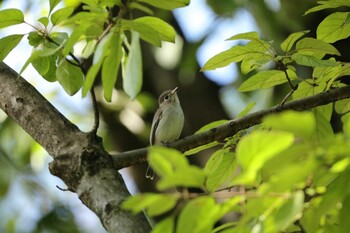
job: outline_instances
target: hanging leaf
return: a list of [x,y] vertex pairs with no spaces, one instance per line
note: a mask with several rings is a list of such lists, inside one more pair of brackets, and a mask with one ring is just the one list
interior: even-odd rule
[[7,55],[17,46],[22,39],[24,35],[18,34],[14,34],[16,35],[11,35],[0,39],[0,62],[2,62]]
[[57,68],[56,74],[58,82],[61,84],[64,89],[69,95],[73,95],[81,88],[83,81],[83,74],[80,68],[69,63],[66,59],[62,59]]
[[129,49],[129,53],[127,57],[126,61],[123,65],[124,69],[122,70],[123,78],[123,87],[124,91],[128,94],[131,99],[135,99],[137,95],[140,91],[142,86],[142,62],[140,42],[139,37],[139,33],[132,31],[131,36],[131,45]]
[[109,47],[110,52],[106,57],[103,62],[102,67],[102,83],[104,94],[105,99],[109,102],[111,101],[112,96],[112,92],[117,79],[119,69],[123,52],[122,49],[122,36],[118,33],[114,33],[111,39],[110,48]]
[[24,17],[23,12],[17,9],[6,9],[1,11],[0,12],[0,28],[2,28],[18,24],[24,23]]

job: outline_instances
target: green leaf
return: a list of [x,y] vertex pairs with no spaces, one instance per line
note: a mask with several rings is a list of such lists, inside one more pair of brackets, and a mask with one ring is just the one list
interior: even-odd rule
[[302,190],[299,190],[294,194],[292,198],[291,198],[285,203],[282,206],[274,215],[274,218],[276,226],[279,230],[283,232],[294,222],[302,217],[302,214],[304,206],[304,194]]
[[305,137],[309,137],[313,135],[314,131],[315,131],[316,123],[314,115],[310,112],[302,112],[288,111],[284,111],[286,112],[270,115],[263,119],[263,126],[264,126],[270,129],[286,131],[294,134],[297,136]]
[[224,67],[234,62],[240,62],[245,57],[247,53],[247,49],[243,46],[237,45],[239,46],[235,46],[230,49],[220,53],[209,59],[202,68],[201,71],[212,70],[219,68]]
[[319,1],[316,3],[321,4],[310,9],[305,12],[305,15],[310,13],[326,9],[330,9],[345,6],[350,7],[350,3],[346,0],[330,0],[326,1]]
[[42,23],[45,27],[47,27],[49,23],[49,21],[48,17],[43,17],[39,19],[38,18],[38,22]]
[[102,65],[102,61],[92,65],[88,71],[85,78],[83,85],[82,93],[83,97],[87,95],[87,94],[90,90],[92,87],[96,77],[98,73],[99,72]]
[[327,115],[320,111],[323,108],[317,108],[314,110],[316,122],[316,134],[315,136],[317,141],[319,142],[326,141],[334,136],[334,133],[331,125],[330,122],[328,114]]
[[261,169],[265,162],[275,156],[289,147],[293,144],[294,138],[291,133],[283,132],[278,132],[254,131],[254,132],[246,136],[241,139],[237,146],[237,159],[242,168],[242,174],[233,179],[233,183],[248,184],[253,183],[257,175],[257,172]]
[[54,8],[62,1],[60,0],[51,0],[49,1],[50,5],[50,12],[49,10],[50,14]]
[[126,62],[124,58],[122,73],[123,79],[123,88],[124,90],[128,95],[131,99],[135,99],[137,95],[141,90],[143,80],[142,77],[142,63],[141,50],[139,38],[139,33],[132,31],[131,34],[131,45],[129,51],[129,53],[126,60]]
[[24,17],[23,12],[17,9],[6,9],[1,11],[0,12],[0,28],[2,28],[18,24],[24,23]]
[[[278,85],[282,84],[288,81],[284,72],[279,70],[266,70],[268,71],[263,71],[259,72],[251,77],[249,79],[242,83],[238,90],[242,92],[250,91],[260,89],[269,88]],[[292,80],[296,79],[296,73],[288,69],[287,72],[290,80]]]
[[337,49],[333,46],[321,40],[316,39],[307,37],[300,40],[296,43],[296,50],[298,53],[302,53],[306,52],[307,55],[310,52],[322,52],[327,54],[331,54],[340,56],[341,55]]
[[247,115],[250,111],[256,104],[255,102],[252,102],[248,104],[243,111],[240,112],[237,116],[237,118],[243,117],[243,116]]
[[156,226],[152,229],[151,233],[173,233],[174,231],[175,221],[173,217],[168,217],[156,224]]
[[135,214],[140,213],[143,209],[144,211],[145,209],[149,216],[156,216],[164,213],[168,211],[174,207],[176,205],[178,197],[176,195],[158,194],[149,193],[145,193],[143,194],[139,194],[131,197],[125,200],[122,204],[122,208],[130,210]]
[[172,173],[176,170],[180,170],[184,168],[189,166],[189,164],[186,158],[179,152],[177,150],[159,146],[154,146],[149,149],[148,157],[148,161],[150,165],[155,171],[156,173],[162,177],[168,175]]
[[235,35],[227,39],[228,40],[238,40],[242,39],[249,40],[260,40],[259,34],[255,31],[251,31],[253,32],[248,32]]
[[58,65],[56,73],[57,79],[64,89],[69,95],[73,95],[81,88],[83,81],[83,74],[80,68],[69,63],[66,59],[62,59]]
[[345,100],[340,100],[335,103],[335,109],[338,114],[342,114],[350,112],[350,103],[349,99],[343,99]]
[[61,9],[60,9],[54,12],[51,16],[51,21],[53,25],[57,25],[61,23],[61,22],[65,20],[73,13],[74,9],[74,7],[66,7]]
[[190,4],[190,0],[171,0],[173,1],[165,0],[140,0],[137,2],[143,2],[155,7],[167,10],[171,10],[177,8],[184,7]]
[[213,154],[212,155],[208,161],[205,167],[205,171],[209,174],[206,180],[206,187],[209,192],[212,192],[221,187],[230,180],[231,180],[237,171],[236,160],[236,158],[232,152],[227,152],[223,150],[219,150]]
[[113,43],[110,43],[110,49],[109,47],[110,52],[106,57],[103,62],[102,67],[102,83],[104,94],[106,101],[110,102],[112,97],[112,92],[117,79],[119,69],[123,52],[122,49],[122,36],[118,33],[113,34],[113,35],[111,39]]
[[86,31],[86,27],[82,26],[75,28],[65,44],[63,51],[63,56],[67,56],[69,53],[73,51],[73,48],[76,42],[79,41]]
[[297,40],[298,40],[310,31],[308,30],[304,31],[303,31],[290,34],[281,44],[281,46],[282,50],[286,53],[290,51]]
[[348,217],[350,213],[350,196],[349,193],[342,203],[342,207],[339,213],[339,224],[341,231],[338,233],[347,233],[350,228],[350,222],[348,218]]
[[199,152],[210,148],[216,146],[220,144],[219,142],[215,141],[204,145],[202,145],[197,147],[189,150],[184,153],[185,156],[187,156],[195,154]]
[[181,212],[179,216],[177,225],[176,229],[176,233],[182,233],[186,232],[197,233],[210,233],[214,226],[216,220],[215,216],[218,211],[218,207],[217,207],[213,198],[208,196],[205,196],[197,198],[188,201],[186,205]]
[[228,120],[219,120],[212,122],[207,124],[207,125],[202,126],[202,127],[198,130],[194,133],[197,134],[205,131],[210,130],[224,124],[228,122]]
[[36,47],[40,44],[45,40],[38,32],[34,31],[33,31],[31,32],[30,32],[27,38],[28,38],[28,41],[31,46]]
[[32,65],[44,79],[50,82],[54,82],[57,81],[56,72],[57,68],[56,64],[57,56],[50,56],[48,57],[38,57],[38,58],[31,61]]
[[175,42],[175,38],[176,34],[175,31],[172,26],[157,17],[145,16],[146,17],[141,17],[136,19],[132,21],[132,25],[133,29],[139,32],[142,39],[153,42],[152,44],[159,46],[157,42],[154,38],[154,33],[161,40],[171,42]]
[[205,175],[202,169],[199,168],[194,166],[186,166],[188,167],[183,167],[181,170],[177,169],[172,173],[165,175],[167,176],[162,177],[160,181],[158,182],[156,187],[160,190],[165,190],[170,189],[174,187],[179,187],[198,188],[202,188],[204,187],[205,179]]
[[324,41],[329,43],[333,43],[339,40],[344,39],[350,36],[350,25],[347,21],[349,14],[349,12],[336,12],[326,17],[319,25],[316,32],[317,34],[317,38]]
[[129,8],[132,9],[137,9],[149,15],[153,15],[154,13],[151,9],[147,7],[136,2],[132,2],[129,4]]
[[19,43],[23,37],[25,35],[18,34],[14,34],[16,35],[12,35],[4,37],[0,39],[0,62],[2,62],[5,58]]
[[306,66],[315,67],[328,67],[337,66],[340,64],[333,60],[335,59],[321,60],[313,56],[296,53],[292,55],[292,58],[297,64]]

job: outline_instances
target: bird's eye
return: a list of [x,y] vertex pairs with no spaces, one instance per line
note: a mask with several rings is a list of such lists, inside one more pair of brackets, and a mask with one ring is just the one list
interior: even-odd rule
[[167,95],[163,98],[166,100],[170,99],[169,98],[169,96]]

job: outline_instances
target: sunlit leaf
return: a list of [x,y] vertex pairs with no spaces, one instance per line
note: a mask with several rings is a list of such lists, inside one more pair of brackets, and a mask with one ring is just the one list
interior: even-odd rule
[[184,7],[190,4],[190,0],[171,0],[173,1],[165,0],[139,0],[139,2],[143,2],[155,7],[167,10],[171,10],[177,8]]
[[302,112],[288,111],[284,111],[286,112],[270,115],[263,119],[263,126],[276,130],[280,130],[290,132],[298,136],[305,137],[309,137],[315,132],[316,123],[314,115],[310,112]]
[[349,12],[336,12],[326,17],[319,25],[317,29],[317,38],[324,41],[329,43],[333,43],[339,40],[344,39],[350,36],[350,25],[347,21],[349,14]]
[[341,55],[337,49],[333,46],[321,40],[316,39],[308,37],[300,40],[296,43],[296,50],[298,53],[302,53],[306,52],[306,54],[309,52],[322,52],[327,54],[331,54],[340,56]]
[[307,31],[303,31],[290,34],[281,44],[281,47],[283,51],[287,53],[288,52],[290,51],[297,40],[298,40],[305,35],[305,34],[309,32],[309,30],[305,30]]
[[174,231],[174,229],[175,221],[173,217],[168,217],[156,224],[156,226],[152,229],[151,233],[173,233]]
[[218,208],[215,204],[214,198],[207,196],[196,198],[188,202],[181,212],[179,216],[178,223],[176,229],[176,233],[190,232],[193,233],[208,233],[213,229],[216,219],[214,216],[218,213]]
[[38,22],[42,23],[45,27],[47,27],[49,23],[49,21],[48,17],[43,17],[39,19],[38,18]]
[[60,0],[51,0],[49,1],[50,3],[50,12],[52,12],[52,10],[62,1]]
[[66,7],[61,9],[60,9],[54,12],[51,16],[51,21],[53,25],[55,25],[59,24],[63,21],[65,20],[73,13],[74,9],[73,7]]
[[289,226],[294,222],[302,217],[302,214],[304,206],[304,195],[303,191],[300,190],[295,193],[292,198],[291,198],[285,203],[283,205],[274,215],[274,218],[276,226],[280,231],[285,231],[287,228]]
[[132,31],[131,35],[131,44],[126,62],[123,65],[122,73],[123,77],[123,87],[124,91],[128,94],[131,99],[135,99],[137,95],[141,90],[143,80],[142,73],[142,63],[141,50],[139,38],[139,33]]
[[326,1],[319,1],[316,3],[321,4],[311,8],[304,13],[307,14],[318,11],[326,9],[330,9],[345,6],[350,7],[350,3],[346,0],[330,0]]
[[208,173],[208,177],[206,180],[206,186],[207,190],[211,192],[217,190],[215,189],[219,188],[233,178],[233,176],[237,170],[236,158],[232,152],[227,152],[219,150],[211,156],[207,163],[205,167],[205,171]]
[[[284,72],[279,70],[266,70],[268,71],[263,71],[259,72],[251,77],[249,79],[242,83],[238,90],[242,92],[255,90],[258,89],[269,88],[278,85],[282,84],[288,81],[286,76]],[[296,73],[290,70],[286,70],[290,80],[292,80],[296,79]]]
[[284,150],[291,146],[294,140],[293,134],[285,132],[277,132],[255,131],[241,139],[237,146],[237,159],[242,168],[242,174],[237,177],[232,181],[235,183],[245,183],[249,184],[254,182],[258,172],[264,164],[264,163]]
[[12,35],[4,37],[0,39],[0,62],[4,60],[4,59],[19,43],[22,39],[24,35],[18,34],[14,34],[16,35]]
[[260,40],[259,34],[255,31],[251,31],[253,32],[248,32],[235,35],[227,39],[228,40],[237,40],[241,39],[252,40]]
[[23,23],[24,21],[24,17],[23,12],[17,9],[6,9],[1,11],[0,12],[0,28],[2,28],[14,25]]
[[142,210],[146,210],[149,216],[156,216],[164,213],[168,211],[173,208],[176,204],[178,198],[176,195],[158,194],[149,193],[145,193],[143,194],[139,194],[131,197],[125,200],[122,205],[122,208],[130,210],[134,213],[136,214],[142,211]]
[[248,50],[243,46],[238,46],[235,46],[230,49],[220,53],[209,59],[202,68],[201,70],[204,71],[208,70],[212,70],[226,66],[234,62],[238,62],[242,60],[246,54]]
[[325,60],[321,60],[313,56],[296,53],[292,55],[292,59],[298,64],[301,65],[313,67],[326,67],[337,66],[340,64],[338,63],[332,59]]

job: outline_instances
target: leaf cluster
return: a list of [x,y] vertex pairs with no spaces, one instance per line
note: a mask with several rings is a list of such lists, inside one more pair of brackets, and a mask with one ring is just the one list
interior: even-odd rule
[[[166,10],[170,10],[188,5],[190,0],[178,0],[174,1],[160,0],[132,0],[124,2],[117,0],[82,0],[83,11],[75,13],[73,7],[67,6],[56,10],[60,0],[50,0],[49,14],[38,19],[39,27],[28,24],[25,20],[23,12],[17,9],[7,9],[0,11],[0,28],[8,27],[13,25],[25,23],[35,29],[28,34],[28,42],[33,48],[31,55],[24,65],[20,73],[31,63],[43,78],[51,82],[58,81],[68,94],[73,95],[82,88],[83,97],[90,91],[97,76],[101,74],[104,96],[107,101],[111,101],[113,89],[121,66],[123,81],[123,89],[133,100],[140,91],[142,86],[142,57],[140,45],[140,38],[151,44],[160,47],[162,41],[175,42],[175,30],[167,23],[153,15],[153,10],[149,7],[154,7]],[[0,39],[0,62],[15,48],[25,35],[19,34],[4,37]],[[79,54],[85,59],[92,57],[92,65],[86,70],[82,61],[74,54]],[[131,13],[136,10],[141,11],[150,15],[134,19]],[[61,30],[60,26],[69,27],[73,31],[69,34]],[[78,43],[85,44],[81,50],[75,52]]]

